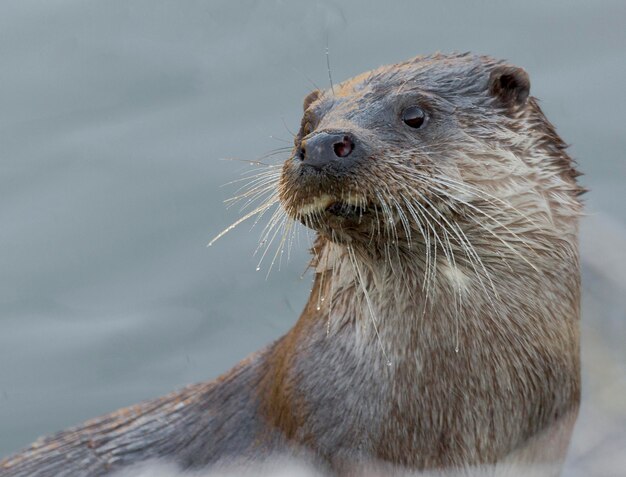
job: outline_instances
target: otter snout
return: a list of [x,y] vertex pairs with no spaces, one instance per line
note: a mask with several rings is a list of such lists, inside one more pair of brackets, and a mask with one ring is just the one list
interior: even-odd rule
[[351,134],[343,132],[319,132],[308,138],[302,140],[297,157],[306,165],[318,170],[330,167],[334,169],[341,170],[351,167],[354,161],[354,156],[355,142]]

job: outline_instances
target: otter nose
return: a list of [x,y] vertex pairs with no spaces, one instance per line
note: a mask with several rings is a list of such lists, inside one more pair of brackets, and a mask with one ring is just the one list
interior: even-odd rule
[[299,154],[300,159],[306,164],[316,169],[320,170],[325,166],[342,160],[350,155],[354,149],[354,143],[350,135],[343,133],[332,133],[320,132],[302,142]]

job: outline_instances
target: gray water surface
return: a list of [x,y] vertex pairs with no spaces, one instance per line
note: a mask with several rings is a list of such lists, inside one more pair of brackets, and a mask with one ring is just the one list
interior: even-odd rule
[[256,273],[257,258],[252,257],[260,231],[241,226],[211,248],[204,247],[211,238],[239,216],[236,209],[227,210],[221,202],[235,193],[236,186],[220,187],[249,169],[244,163],[219,158],[253,159],[288,144],[300,118],[302,97],[316,86],[329,86],[325,52],[327,46],[335,82],[377,66],[436,51],[470,51],[505,58],[528,69],[533,91],[585,172],[589,216],[582,233],[585,290],[583,332],[585,397],[566,475],[618,475],[602,471],[626,444],[626,319],[626,230],[625,149],[626,1],[429,2],[297,1],[170,1],[6,0],[0,3],[0,403],[0,455],[7,455],[40,436],[146,398],[154,397],[187,384],[215,377],[254,350],[278,337],[294,323],[309,291],[311,276],[299,279],[307,263],[306,232],[288,262],[266,279],[266,268]]

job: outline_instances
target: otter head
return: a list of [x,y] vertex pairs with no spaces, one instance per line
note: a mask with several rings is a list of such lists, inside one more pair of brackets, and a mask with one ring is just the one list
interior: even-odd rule
[[490,58],[464,54],[418,57],[403,63],[383,67],[348,80],[325,91],[314,91],[304,100],[304,113],[291,158],[284,163],[280,185],[280,200],[289,215],[335,243],[367,244],[367,250],[382,250],[392,244],[399,250],[409,250],[419,244],[445,247],[463,243],[471,229],[496,229],[526,222],[521,228],[560,229],[557,223],[571,212],[554,211],[558,208],[577,210],[576,196],[580,191],[575,182],[576,175],[564,145],[529,94],[530,82],[525,70]]

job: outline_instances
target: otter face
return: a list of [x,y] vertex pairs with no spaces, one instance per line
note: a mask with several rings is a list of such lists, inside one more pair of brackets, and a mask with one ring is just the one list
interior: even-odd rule
[[426,240],[432,235],[434,242],[440,234],[462,237],[454,228],[465,229],[490,217],[494,218],[511,196],[540,195],[545,193],[527,180],[534,175],[553,175],[562,191],[573,197],[577,192],[570,160],[564,152],[564,146],[529,94],[529,78],[523,70],[489,58],[465,55],[419,57],[400,64],[383,67],[348,80],[327,91],[315,91],[305,98],[303,119],[295,141],[292,157],[284,163],[279,190],[280,201],[290,216],[335,242],[393,243],[400,246]]

